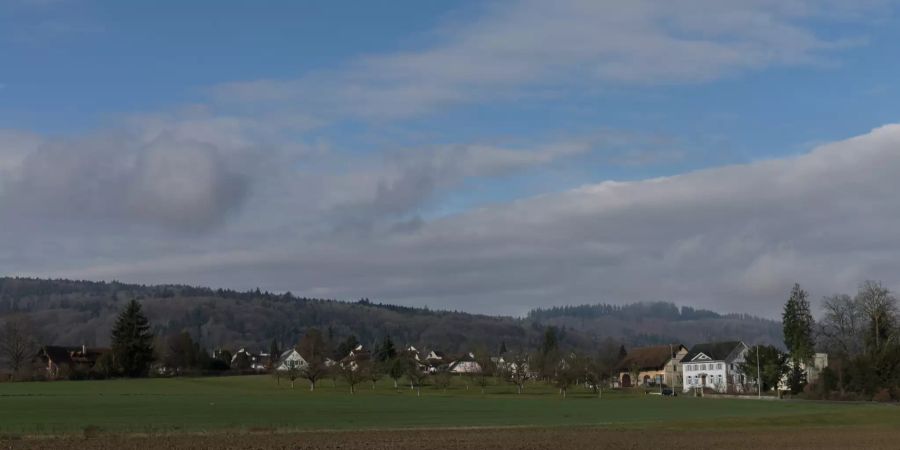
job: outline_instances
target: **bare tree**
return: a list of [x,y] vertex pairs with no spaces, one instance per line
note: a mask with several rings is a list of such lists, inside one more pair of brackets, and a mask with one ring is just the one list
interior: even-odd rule
[[452,380],[451,375],[448,371],[438,371],[432,378],[435,387],[445,392],[447,388],[451,385]]
[[517,387],[517,394],[521,394],[525,387],[525,384],[528,379],[529,361],[529,357],[527,353],[523,352],[519,352],[512,355],[505,369],[507,379]]
[[283,364],[284,370],[279,370],[280,368],[276,367],[273,372],[278,374],[283,372],[285,377],[290,381],[291,389],[294,389],[295,381],[303,375],[303,368],[302,364],[299,360],[287,359]]
[[20,374],[23,369],[30,366],[32,360],[37,354],[40,348],[33,326],[29,318],[23,315],[17,315],[6,319],[0,332],[0,357],[5,361],[7,366],[14,375]]
[[[368,353],[351,353],[351,355],[343,359],[337,367],[337,371],[350,387],[351,394],[355,393],[357,385],[363,381],[369,379],[372,373],[376,371],[373,361]],[[374,388],[374,380],[373,382],[373,390]]]
[[490,383],[491,379],[497,371],[496,365],[487,351],[479,351],[476,356],[475,361],[478,367],[477,371],[473,372],[474,381],[481,389],[481,393],[484,394],[486,388]]
[[568,388],[577,382],[578,379],[581,372],[580,362],[577,357],[573,355],[569,355],[568,357],[562,358],[559,362],[554,374],[553,380],[563,398],[567,397]]
[[385,375],[385,362],[379,361],[371,360],[368,366],[367,372],[367,376],[369,380],[372,384],[372,390],[375,390],[377,382],[382,379]]
[[398,356],[389,361],[388,375],[393,381],[395,390],[398,390],[398,381],[405,375],[408,363],[407,359],[402,356]]
[[316,382],[329,374],[329,368],[327,362],[327,348],[321,333],[316,329],[310,329],[304,336],[298,347],[298,351],[307,363],[301,370],[302,377],[308,380],[310,384],[310,391],[314,391]]
[[822,342],[833,356],[830,365],[835,371],[838,378],[838,386],[842,395],[845,391],[844,375],[846,363],[852,358],[860,354],[863,348],[863,327],[866,319],[861,306],[861,302],[847,295],[836,295],[824,298],[823,305],[824,314],[821,323],[819,332],[822,337]]
[[407,365],[406,376],[410,383],[411,388],[415,389],[418,397],[421,393],[421,386],[427,378],[429,374],[428,370],[416,361],[410,360]]
[[593,392],[598,398],[602,398],[602,384],[606,379],[600,363],[598,359],[593,359],[585,355],[576,355],[572,362],[585,386]]
[[860,288],[857,296],[857,300],[863,313],[869,321],[868,328],[866,335],[867,344],[873,351],[879,351],[885,342],[892,337],[894,322],[896,315],[896,299],[891,295],[890,291],[882,286],[880,282],[866,281]]

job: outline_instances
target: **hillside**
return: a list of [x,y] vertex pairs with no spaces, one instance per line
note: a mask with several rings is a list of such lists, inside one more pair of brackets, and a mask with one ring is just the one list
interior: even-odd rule
[[678,307],[672,303],[656,302],[625,305],[614,305],[604,304],[571,306],[532,310],[527,316],[528,320],[587,333],[592,336],[613,336],[632,345],[645,345],[674,342],[689,344],[715,341],[740,339],[749,344],[763,344],[783,346],[782,323],[743,314],[720,314],[712,311],[687,307]]
[[546,325],[559,327],[561,345],[566,348],[592,350],[598,341],[612,339],[630,345],[675,341],[690,343],[713,339],[743,339],[750,343],[760,342],[773,343],[780,341],[780,324],[750,317],[721,315],[709,311],[694,315],[688,307],[682,320],[672,320],[672,304],[661,304],[618,306],[600,305],[532,311],[526,318],[498,317],[450,311],[440,311],[375,303],[365,300],[354,302],[307,298],[256,291],[243,292],[176,285],[148,286],[110,282],[0,278],[0,317],[21,313],[29,314],[44,342],[71,345],[107,345],[111,328],[117,314],[126,302],[134,298],[141,301],[157,336],[187,330],[207,347],[242,347],[266,349],[273,338],[282,343],[296,343],[307,328],[319,327],[335,342],[353,334],[365,345],[372,345],[388,334],[399,344],[456,352],[482,346],[495,350],[504,342],[509,349],[536,348]]

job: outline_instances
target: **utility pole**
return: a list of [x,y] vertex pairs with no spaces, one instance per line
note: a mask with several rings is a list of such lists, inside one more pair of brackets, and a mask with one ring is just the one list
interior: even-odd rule
[[756,347],[757,353],[756,357],[757,361],[757,376],[758,394],[758,398],[761,398],[761,388],[760,367],[759,352],[760,348],[758,343]]

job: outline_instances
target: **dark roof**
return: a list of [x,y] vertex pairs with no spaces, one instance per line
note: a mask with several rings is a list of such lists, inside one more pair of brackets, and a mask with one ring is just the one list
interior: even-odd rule
[[45,346],[42,353],[45,357],[58,366],[64,365],[72,365],[73,363],[70,354],[70,349],[66,347],[56,346]]
[[692,347],[688,353],[682,360],[684,362],[688,362],[694,359],[698,354],[703,353],[713,360],[722,361],[726,360],[736,348],[743,343],[739,341],[728,341],[726,342],[719,342],[698,344]]
[[58,366],[64,365],[83,364],[93,365],[101,355],[110,351],[108,348],[86,348],[79,346],[45,346],[42,351],[42,355]]
[[635,369],[642,370],[656,370],[663,369],[666,364],[683,345],[677,344],[670,345],[666,344],[657,346],[641,347],[630,350],[618,365],[616,369],[622,371]]

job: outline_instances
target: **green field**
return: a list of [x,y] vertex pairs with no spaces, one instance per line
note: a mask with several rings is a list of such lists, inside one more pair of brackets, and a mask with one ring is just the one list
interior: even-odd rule
[[900,425],[900,407],[872,404],[841,404],[795,401],[759,401],[723,399],[670,398],[634,393],[610,392],[598,399],[583,389],[572,389],[567,399],[561,398],[551,386],[530,385],[522,395],[517,395],[511,386],[503,384],[491,385],[483,396],[475,386],[468,391],[459,380],[446,392],[425,386],[419,398],[408,387],[395,391],[389,381],[382,381],[373,392],[370,385],[362,385],[354,396],[345,385],[327,380],[320,383],[316,392],[310,392],[304,382],[292,390],[283,380],[279,386],[268,376],[240,377],[13,383],[0,383],[0,433],[10,435],[35,435],[81,433],[87,429],[118,433],[159,433],[282,430],[329,430],[397,428],[602,426],[615,428],[672,427],[744,427]]

